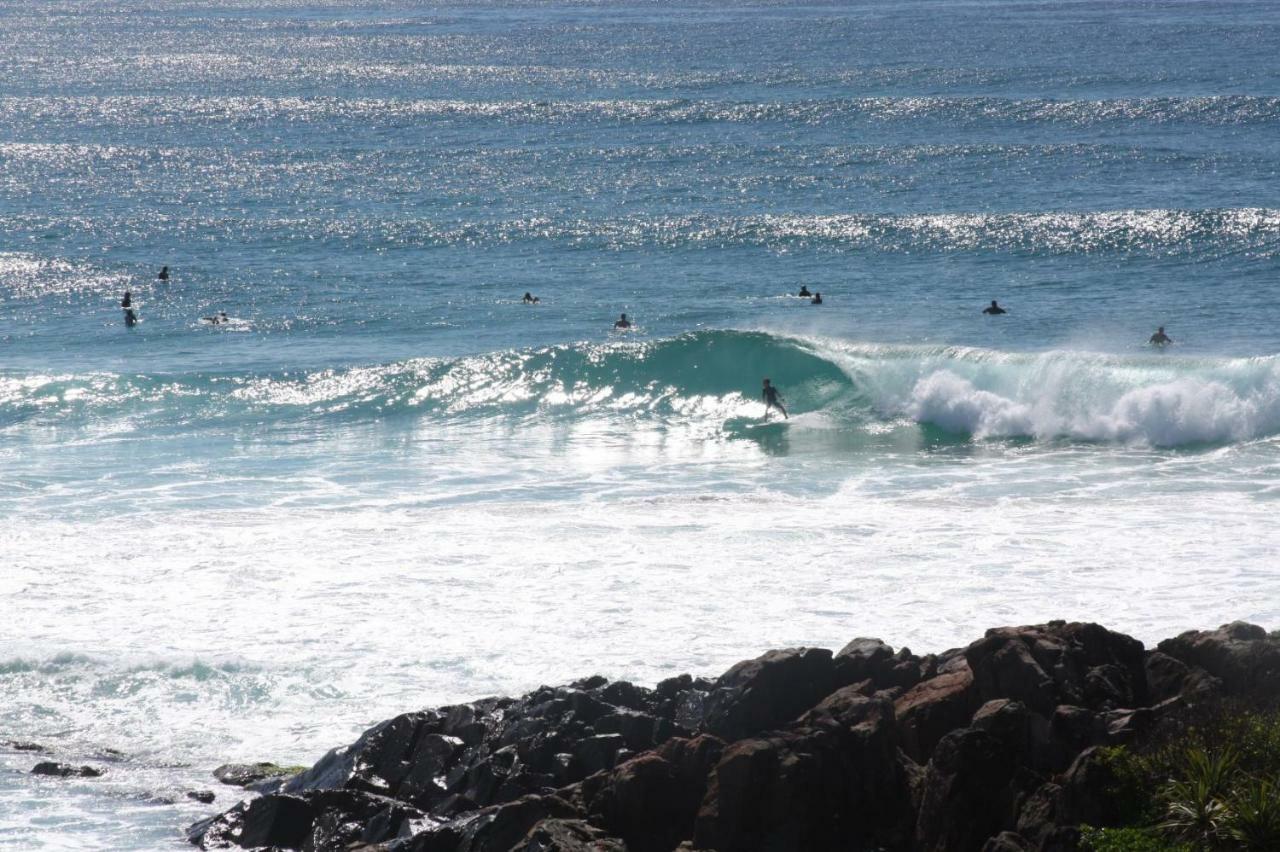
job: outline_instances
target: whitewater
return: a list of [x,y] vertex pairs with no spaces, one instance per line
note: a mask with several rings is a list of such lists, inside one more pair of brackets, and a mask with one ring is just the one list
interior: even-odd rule
[[[766,649],[878,636],[918,652],[943,651],[991,626],[1061,618],[1096,620],[1147,641],[1239,618],[1280,628],[1280,297],[1279,3],[750,3],[307,1],[45,0],[0,11],[0,849],[182,850],[184,826],[236,800],[209,772],[231,760],[307,764],[383,717],[598,674],[648,683],[682,672],[710,674]],[[101,779],[33,778],[30,767],[40,758],[105,767]],[[791,417],[763,422],[763,378],[779,387]],[[1161,350],[1145,344],[1158,325],[1175,341]],[[128,290],[138,323],[126,326],[120,300]],[[219,794],[210,806],[185,797],[200,788]],[[995,297],[1010,313],[982,315]],[[610,330],[623,311],[636,327]]]

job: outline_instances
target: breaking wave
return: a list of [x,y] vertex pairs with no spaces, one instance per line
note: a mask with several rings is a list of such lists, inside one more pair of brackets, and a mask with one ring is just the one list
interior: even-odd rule
[[557,418],[626,417],[664,424],[697,422],[728,435],[725,423],[759,415],[758,382],[767,374],[782,388],[794,413],[818,413],[841,429],[862,430],[912,422],[977,440],[1015,437],[1174,446],[1244,442],[1280,434],[1280,358],[1183,358],[1167,353],[1113,355],[1066,351],[1019,353],[970,348],[865,344],[720,329],[653,341],[566,345],[447,359],[418,359],[383,365],[299,372],[162,376],[99,374],[77,376],[0,374],[0,429],[71,425],[120,431],[193,428],[211,423],[228,427],[350,420],[425,418],[454,422],[478,418]]

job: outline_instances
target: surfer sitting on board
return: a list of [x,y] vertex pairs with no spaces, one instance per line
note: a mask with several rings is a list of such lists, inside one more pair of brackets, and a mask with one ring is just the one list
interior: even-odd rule
[[798,297],[811,297],[811,294],[806,285],[802,285],[798,293]]
[[619,320],[615,321],[614,326],[615,329],[629,329],[632,327],[632,323],[628,320],[627,315],[622,313]]
[[533,296],[530,292],[526,292],[523,297],[522,301],[526,304],[536,304],[540,301],[538,297]]
[[130,291],[125,291],[122,298],[121,303],[121,307],[127,309],[132,307],[132,300]]
[[1159,346],[1163,346],[1173,342],[1171,338],[1165,333],[1163,326],[1157,328],[1157,331],[1149,339],[1149,344]]
[[169,268],[167,265],[162,267],[162,268],[157,275],[157,279],[163,281],[168,281],[170,277]]
[[764,378],[762,395],[765,405],[765,414],[764,419],[767,421],[769,417],[770,409],[776,407],[783,415],[785,420],[790,418],[781,403],[782,398],[775,386],[772,386],[769,378]]
[[816,292],[811,300],[811,304],[818,305],[823,304],[822,296],[820,292]]
[[997,300],[993,299],[988,307],[983,310],[982,314],[993,315],[999,315],[1007,313],[1007,311],[998,305]]

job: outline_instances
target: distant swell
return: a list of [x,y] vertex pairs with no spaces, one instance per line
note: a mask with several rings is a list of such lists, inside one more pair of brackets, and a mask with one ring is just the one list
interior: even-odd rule
[[302,97],[90,96],[55,98],[12,97],[0,99],[0,115],[13,122],[141,125],[294,122],[356,121],[364,125],[392,125],[409,121],[437,119],[531,123],[610,122],[674,124],[774,122],[818,126],[841,124],[929,120],[952,126],[1029,123],[1086,126],[1113,123],[1188,123],[1206,125],[1262,125],[1280,122],[1280,97],[1226,95],[1214,96],[1095,99],[1066,99],[945,96],[895,96],[765,101],[738,101],[677,98],[566,100],[496,100]]
[[571,219],[552,217],[458,221],[350,216],[341,218],[229,218],[152,215],[145,220],[103,217],[92,221],[38,215],[0,216],[0,228],[9,233],[89,232],[109,240],[145,227],[159,236],[176,239],[197,229],[240,244],[272,244],[281,239],[319,240],[336,248],[380,249],[401,247],[498,245],[543,242],[582,248],[621,250],[656,247],[678,249],[749,247],[853,249],[893,252],[1017,251],[1050,254],[1103,252],[1195,256],[1237,252],[1260,258],[1280,257],[1280,210],[1272,208],[1238,208],[1230,209],[1141,209],[1080,212],[933,213],[913,215],[847,214],[761,214],[742,216],[705,215]]
[[859,430],[912,421],[947,433],[979,439],[1016,437],[1175,446],[1243,442],[1280,434],[1280,356],[1245,359],[1181,358],[1165,353],[1129,357],[1065,351],[1030,354],[950,347],[891,346],[777,336],[761,332],[705,331],[657,341],[569,345],[450,359],[426,359],[355,368],[261,375],[130,376],[106,374],[82,376],[0,376],[0,430],[67,425],[116,434],[213,426],[258,428],[278,424],[420,418],[459,423],[480,418],[583,419],[601,417],[641,418],[656,425],[697,424],[706,435],[733,434],[729,424],[761,415],[756,391],[760,377],[768,374],[784,391],[794,413],[818,413],[842,429]]

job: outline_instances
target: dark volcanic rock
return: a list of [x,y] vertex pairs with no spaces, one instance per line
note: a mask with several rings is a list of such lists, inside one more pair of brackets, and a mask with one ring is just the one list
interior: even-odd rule
[[217,767],[212,774],[217,780],[226,785],[250,788],[260,782],[289,778],[297,770],[281,767],[271,762],[260,762],[252,764],[227,764]]
[[907,782],[896,755],[892,705],[887,701],[869,698],[848,687],[832,695],[788,728],[736,742],[727,747],[709,779],[706,796],[697,818],[693,842],[696,848],[727,850],[803,849],[808,850],[856,850],[899,845],[909,822]]
[[757,658],[738,663],[719,678],[705,700],[701,729],[725,739],[739,739],[791,721],[837,688],[836,670],[829,649],[800,648],[769,652]]
[[1014,823],[1018,790],[1015,783],[1016,764],[1011,753],[999,739],[986,731],[967,728],[948,733],[938,744],[926,772],[916,831],[918,848],[927,852],[955,852],[981,848],[987,839]]
[[976,692],[983,702],[1001,697],[1018,700],[1034,711],[1048,715],[1059,703],[1083,706],[1095,711],[1137,706],[1147,700],[1144,648],[1138,641],[1095,624],[1052,622],[1045,625],[988,630],[984,638],[966,648],[964,654],[973,672]]
[[560,688],[544,687],[519,699],[493,699],[398,716],[369,730],[352,746],[333,750],[312,768],[287,783],[285,793],[327,789],[353,789],[396,798],[444,818],[534,794],[543,794],[614,767],[628,752],[644,752],[662,743],[679,730],[671,721],[675,702],[651,690],[599,678]]
[[549,819],[574,819],[581,816],[571,804],[555,796],[528,796],[479,810],[444,825],[432,827],[392,846],[395,852],[507,852],[519,846],[535,826]]
[[1223,688],[1222,681],[1198,667],[1192,667],[1169,655],[1157,650],[1148,654],[1146,662],[1146,672],[1151,701],[1158,703],[1181,697],[1195,700],[1209,698],[1220,694]]
[[623,842],[605,834],[582,820],[546,819],[536,824],[516,846],[512,847],[512,852],[628,852],[628,846]]
[[994,837],[990,838],[982,848],[982,852],[1036,852],[1036,848],[1025,838],[1015,832],[1005,831]]
[[46,753],[50,750],[40,744],[29,742],[9,740],[4,742],[4,746],[15,751],[35,753]]
[[[271,764],[219,768],[219,779],[269,793],[191,827],[191,840],[202,848],[259,847],[316,852],[363,849],[393,852],[724,852],[920,850],[927,852],[1076,852],[1081,824],[1107,825],[1118,818],[1108,763],[1096,746],[1144,741],[1154,730],[1176,730],[1221,698],[1273,699],[1280,695],[1280,640],[1249,624],[1232,624],[1215,631],[1186,633],[1147,653],[1139,642],[1096,625],[1060,622],[994,629],[967,648],[919,657],[874,639],[855,639],[837,654],[810,648],[777,651],[737,664],[715,680],[682,676],[665,680],[654,690],[593,676],[559,688],[543,687],[517,699],[495,698],[395,716],[286,781]],[[79,768],[49,763],[52,775],[80,774]]]
[[313,791],[302,795],[271,794],[239,804],[223,814],[194,824],[188,831],[188,840],[203,849],[275,847],[313,850],[317,852],[337,852],[358,843],[381,843],[409,833],[427,823],[422,813],[397,801],[356,791]]
[[1243,622],[1232,622],[1213,631],[1190,631],[1159,643],[1158,651],[1191,667],[1196,667],[1221,680],[1224,687],[1231,694],[1249,693],[1268,698],[1280,697],[1280,642],[1270,639],[1263,628]]
[[894,702],[901,743],[908,755],[918,762],[926,762],[937,742],[950,731],[966,725],[975,709],[975,693],[972,674],[967,665],[958,670],[938,675],[914,686]]
[[690,739],[674,738],[653,751],[625,762],[609,773],[594,776],[582,782],[579,795],[591,821],[624,840],[633,852],[668,850],[693,833],[694,822],[705,794],[708,774],[720,759],[724,742],[708,734]]
[[89,766],[74,766],[67,764],[47,761],[38,763],[31,770],[31,774],[58,777],[78,777],[93,778],[100,777],[105,774],[105,770]]

